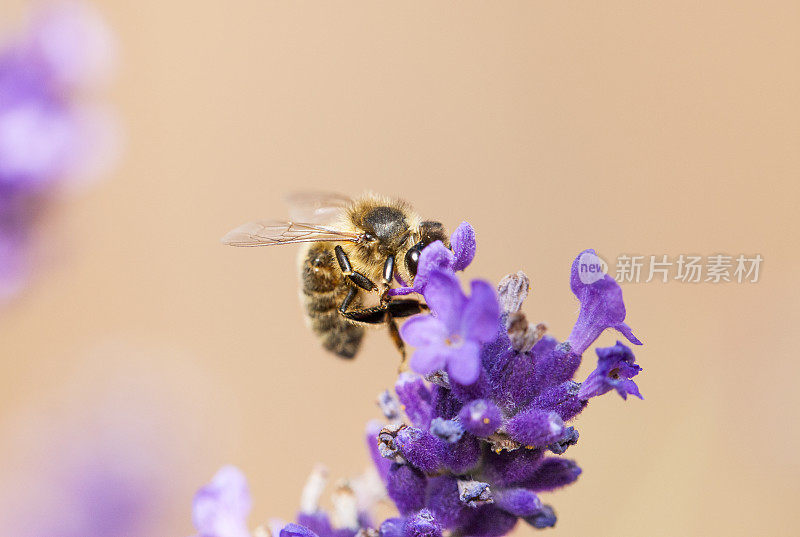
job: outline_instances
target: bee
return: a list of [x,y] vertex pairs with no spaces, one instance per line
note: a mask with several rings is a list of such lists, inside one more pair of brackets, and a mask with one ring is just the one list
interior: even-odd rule
[[440,222],[424,220],[404,201],[371,194],[354,199],[342,195],[329,193],[298,193],[286,197],[289,208],[289,221],[259,221],[246,224],[231,231],[221,240],[225,244],[242,247],[268,246],[300,243],[304,245],[299,254],[300,295],[307,324],[318,337],[324,348],[343,358],[352,358],[357,354],[365,332],[365,326],[387,325],[392,339],[405,361],[405,349],[395,320],[424,311],[427,307],[419,299],[392,297],[387,293],[395,280],[401,283],[413,284],[421,252],[425,246],[437,240],[449,247],[449,240],[445,228]]

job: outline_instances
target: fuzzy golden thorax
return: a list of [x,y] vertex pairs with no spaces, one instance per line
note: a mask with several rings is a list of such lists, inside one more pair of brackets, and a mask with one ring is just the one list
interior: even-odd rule
[[344,212],[340,226],[347,231],[364,235],[362,243],[341,244],[356,269],[377,283],[381,279],[386,258],[391,255],[395,255],[395,269],[404,280],[408,281],[412,278],[405,267],[404,256],[407,250],[418,240],[420,218],[405,201],[374,195],[367,195],[354,201]]

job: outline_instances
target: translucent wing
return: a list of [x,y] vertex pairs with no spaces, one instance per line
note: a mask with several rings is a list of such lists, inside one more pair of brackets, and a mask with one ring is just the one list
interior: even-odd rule
[[223,237],[222,242],[227,245],[245,247],[276,245],[326,241],[359,242],[360,234],[341,231],[331,227],[308,223],[272,221],[258,221],[243,225],[231,231]]
[[334,222],[345,207],[351,202],[351,198],[340,194],[328,192],[297,192],[285,196],[284,200],[289,207],[289,218],[294,221],[315,224],[325,224]]

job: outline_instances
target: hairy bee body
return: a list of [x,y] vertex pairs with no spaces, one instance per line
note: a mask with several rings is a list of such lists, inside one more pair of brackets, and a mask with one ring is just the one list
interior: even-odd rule
[[422,249],[437,239],[449,246],[444,226],[436,221],[422,221],[406,202],[369,193],[357,199],[330,193],[302,193],[289,197],[291,221],[253,221],[229,232],[223,239],[224,244],[246,247],[304,243],[299,257],[300,295],[307,323],[326,349],[342,357],[351,358],[358,352],[367,325],[388,325],[393,341],[404,357],[404,348],[395,319],[419,313],[424,305],[415,299],[393,297],[388,293],[395,279],[409,284],[413,283]]
[[[365,328],[348,320],[337,310],[352,286],[343,275],[337,264],[333,250],[333,245],[321,242],[312,244],[302,249],[300,255],[301,300],[308,325],[320,340],[324,348],[344,358],[353,358],[359,349],[364,334]],[[356,305],[361,305],[361,298],[358,294],[352,302]]]
[[[359,288],[344,276],[337,262],[334,251],[335,245],[329,242],[313,243],[301,252],[301,296],[307,323],[326,349],[344,358],[353,358],[357,352],[365,331],[364,326],[346,318],[337,310],[351,288],[358,292],[350,304],[350,308],[357,308],[364,304],[367,292]],[[376,196],[366,196],[353,201],[343,210],[335,227],[344,232],[360,234],[367,230],[376,237],[383,239],[378,246],[367,248],[360,244],[344,243],[340,245],[356,269],[373,282],[381,281],[386,256],[402,250],[412,230],[418,229],[420,219],[404,201]],[[405,269],[402,263],[397,263],[397,271],[410,282],[413,277]]]

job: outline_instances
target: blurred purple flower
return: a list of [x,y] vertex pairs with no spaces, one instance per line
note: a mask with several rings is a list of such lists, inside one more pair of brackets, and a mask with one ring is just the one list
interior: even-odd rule
[[496,294],[492,285],[487,282],[476,280],[472,281],[472,293],[468,299],[462,291],[458,279],[451,273],[435,269],[428,277],[424,295],[433,315],[416,315],[401,327],[401,335],[406,342],[415,347],[410,364],[412,369],[422,374],[428,374],[438,370],[445,370],[455,382],[467,385],[476,382],[480,369],[480,352],[482,344],[491,341],[498,331],[500,314]]
[[86,104],[86,94],[109,76],[115,52],[112,35],[96,12],[81,2],[64,1],[49,5],[35,15],[27,32],[6,44],[0,51],[0,248],[4,254],[0,263],[0,299],[13,295],[23,284],[27,270],[31,231],[45,205],[40,200],[51,196],[67,182],[85,181],[88,176],[100,174],[113,156],[117,141],[111,116],[95,105]]
[[247,528],[246,520],[251,508],[251,498],[245,477],[235,466],[225,466],[218,471],[209,484],[201,488],[194,497],[192,517],[195,528],[199,531],[198,537],[249,537],[250,533]]
[[171,524],[173,504],[169,502],[184,486],[189,462],[181,449],[192,439],[197,442],[211,433],[197,415],[197,406],[176,395],[174,388],[176,379],[199,388],[208,386],[203,373],[197,371],[196,362],[175,352],[142,352],[124,343],[102,344],[85,357],[73,356],[70,367],[76,374],[65,373],[59,377],[59,385],[45,395],[33,393],[17,408],[8,408],[0,432],[0,449],[4,454],[4,464],[0,473],[0,525],[3,535],[18,537],[142,537],[157,534],[155,528]]

